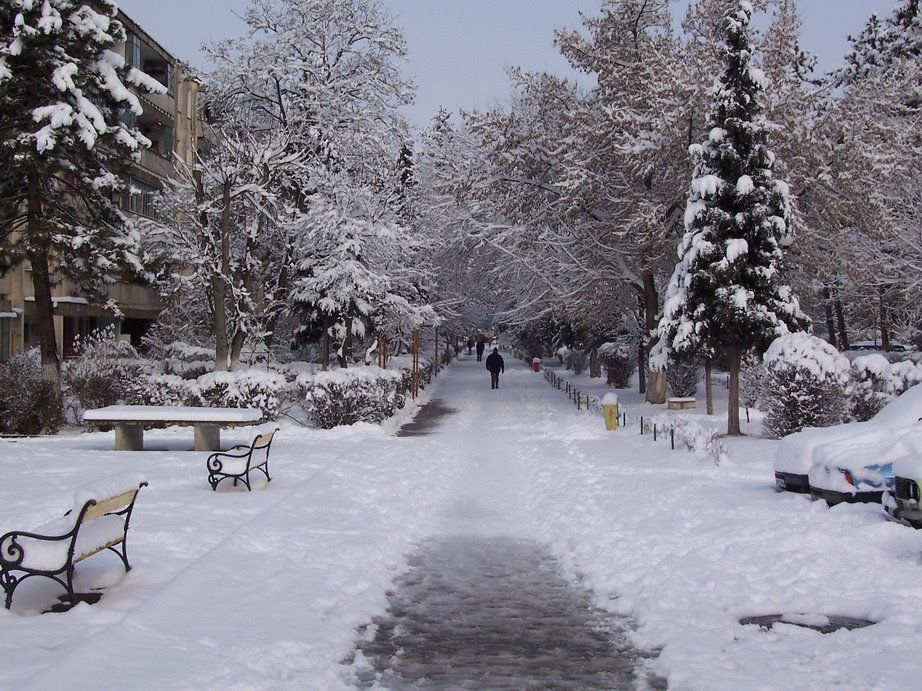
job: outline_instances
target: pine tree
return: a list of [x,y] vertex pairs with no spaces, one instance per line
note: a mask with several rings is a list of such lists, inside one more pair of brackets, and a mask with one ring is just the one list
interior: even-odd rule
[[742,354],[752,349],[762,352],[779,334],[806,329],[808,324],[790,287],[781,281],[783,248],[790,244],[788,186],[773,176],[774,156],[766,145],[768,126],[762,114],[763,74],[750,64],[749,26],[753,10],[748,0],[740,0],[738,6],[728,12],[723,25],[724,39],[720,47],[724,70],[715,90],[710,132],[704,143],[690,147],[696,164],[685,214],[685,235],[679,250],[681,258],[671,278],[659,331],[661,339],[656,350],[655,364],[661,368],[672,353],[678,356],[695,354],[708,359],[725,350],[730,362],[730,399],[728,405],[728,434],[739,434],[739,368]]
[[136,130],[119,120],[126,110],[140,116],[142,107],[126,83],[143,92],[166,91],[162,85],[134,68],[127,69],[123,58],[111,49],[126,38],[113,0],[78,1],[74,0],[0,0],[0,130],[4,136],[0,149],[0,254],[8,265],[30,262],[44,374],[51,381],[59,380],[59,363],[53,323],[51,287],[56,275],[72,279],[88,296],[105,301],[104,285],[114,282],[112,275],[124,268],[140,271],[137,233],[112,200],[125,188],[120,172],[151,143]]

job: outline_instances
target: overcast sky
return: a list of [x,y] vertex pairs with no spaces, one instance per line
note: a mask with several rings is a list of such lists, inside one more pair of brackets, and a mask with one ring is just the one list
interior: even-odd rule
[[[552,44],[554,28],[579,26],[579,11],[597,15],[603,0],[381,0],[407,38],[409,52],[407,70],[418,86],[416,103],[407,111],[410,119],[416,126],[426,126],[441,104],[452,111],[487,107],[508,94],[508,82],[503,68],[514,64],[531,70],[546,70],[565,75],[571,72]],[[201,44],[241,32],[242,24],[233,14],[242,12],[248,0],[118,0],[120,7],[168,50],[197,66],[204,67]],[[804,20],[803,46],[819,57],[822,71],[838,65],[847,49],[847,35],[859,33],[870,13],[889,14],[897,0],[799,0]]]

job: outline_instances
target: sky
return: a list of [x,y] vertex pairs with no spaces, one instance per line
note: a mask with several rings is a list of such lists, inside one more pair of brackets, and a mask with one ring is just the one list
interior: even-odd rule
[[[604,0],[384,0],[380,2],[404,31],[409,51],[407,70],[418,86],[416,102],[406,110],[412,124],[423,128],[442,105],[451,111],[486,108],[505,99],[509,91],[505,67],[512,66],[576,76],[552,44],[555,28],[580,26],[579,13],[598,14]],[[120,7],[174,55],[202,68],[206,64],[199,47],[204,43],[240,33],[244,25],[233,13],[242,14],[248,0],[118,0]],[[799,0],[804,22],[803,46],[818,56],[820,70],[828,70],[839,64],[847,49],[847,35],[859,33],[870,13],[889,14],[897,0]]]

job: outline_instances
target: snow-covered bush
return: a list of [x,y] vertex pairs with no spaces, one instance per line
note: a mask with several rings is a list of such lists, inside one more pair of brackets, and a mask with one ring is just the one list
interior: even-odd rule
[[189,380],[195,379],[214,370],[215,362],[215,352],[209,349],[193,346],[186,343],[177,341],[166,345],[162,348],[163,370],[165,374],[176,375]]
[[566,368],[573,371],[575,375],[580,375],[586,368],[588,359],[586,353],[580,349],[569,349],[566,353],[563,359],[564,363],[563,363]]
[[858,356],[851,362],[851,413],[853,418],[858,421],[865,421],[870,419],[886,405],[893,397],[887,392],[890,367],[890,363],[880,354]]
[[319,373],[300,381],[307,394],[307,411],[309,416],[318,427],[325,429],[362,422],[379,423],[393,415],[403,403],[403,397],[398,392],[398,385],[402,379],[402,372],[374,367],[356,367]]
[[666,371],[667,382],[673,397],[694,397],[697,391],[698,381],[698,361],[688,358],[672,358]]
[[142,405],[154,405],[183,406],[189,404],[190,394],[190,387],[194,387],[195,383],[186,380],[176,375],[158,374],[151,374],[139,379],[130,385],[132,402]]
[[64,402],[60,387],[43,378],[40,357],[37,349],[15,355],[0,365],[0,434],[27,434],[56,433],[65,423]]
[[795,332],[778,337],[769,347],[763,359],[766,369],[764,432],[770,438],[780,438],[808,427],[823,427],[841,423],[846,419],[848,411],[847,389],[849,381],[849,362],[835,348],[825,341],[803,332]]
[[712,427],[701,424],[689,416],[679,415],[671,415],[663,413],[652,418],[648,424],[651,429],[655,425],[658,431],[665,433],[673,432],[677,443],[696,454],[711,457],[717,465],[727,459],[727,451],[720,440],[720,434],[718,430]]
[[249,407],[261,409],[263,413],[262,422],[278,419],[282,404],[283,393],[286,388],[285,378],[277,373],[260,370],[243,370],[241,371],[209,373],[198,378],[193,385],[189,384],[189,405],[216,407],[245,408]]
[[62,368],[62,377],[65,393],[71,400],[71,404],[76,411],[97,408],[120,403],[134,403],[135,383],[144,378],[151,366],[140,357],[130,343],[118,340],[113,328],[96,332],[77,342],[77,355],[64,361]]
[[629,387],[631,378],[637,366],[637,361],[634,350],[628,342],[609,342],[601,345],[598,350],[601,363],[605,366],[607,375],[607,384],[620,389]]

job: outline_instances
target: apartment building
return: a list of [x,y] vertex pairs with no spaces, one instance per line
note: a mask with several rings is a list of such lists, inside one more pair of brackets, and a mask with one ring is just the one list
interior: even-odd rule
[[[139,219],[152,217],[152,195],[175,173],[177,160],[192,166],[200,132],[196,111],[199,83],[180,62],[123,12],[119,17],[125,27],[128,39],[120,48],[129,64],[142,70],[166,86],[166,94],[138,94],[144,110],[142,116],[125,115],[152,143],[151,149],[143,152],[139,163],[131,167],[129,178],[133,191],[117,201],[129,216]],[[68,280],[61,281],[53,289],[56,338],[63,357],[72,356],[76,339],[101,328],[116,327],[121,337],[137,345],[163,307],[155,290],[126,275],[108,289],[123,315],[118,318],[102,306],[93,304],[78,292]],[[39,345],[34,323],[34,304],[30,268],[27,264],[15,267],[0,279],[0,361],[23,349]]]

